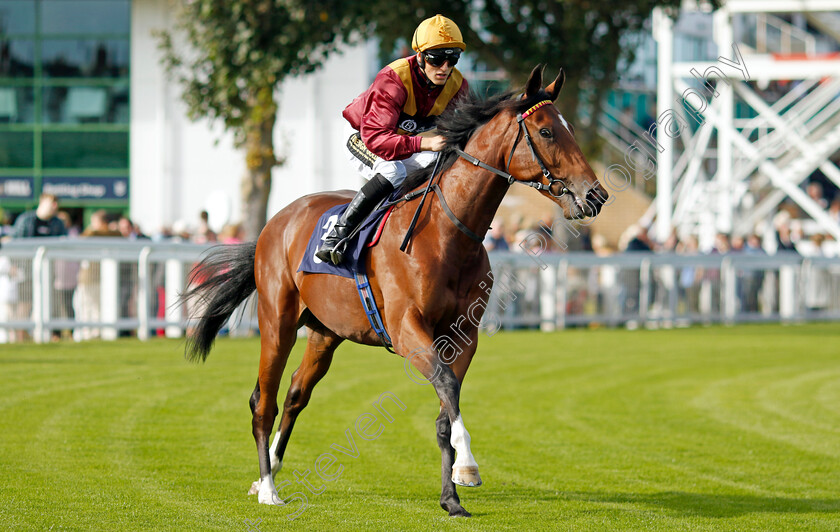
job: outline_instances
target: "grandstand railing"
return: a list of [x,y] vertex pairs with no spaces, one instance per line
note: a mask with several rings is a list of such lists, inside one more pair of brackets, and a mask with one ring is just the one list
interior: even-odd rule
[[[157,243],[150,240],[125,240],[118,238],[40,238],[8,241],[0,249],[0,343],[30,338],[39,342],[70,336],[77,340],[114,339],[120,336],[133,335],[143,339],[155,336],[181,337],[187,328],[187,309],[177,304],[179,294],[185,289],[190,269],[209,246],[178,242]],[[256,329],[256,320],[247,309],[248,300],[230,325],[230,334],[246,333]]]
[[[487,329],[539,328],[549,330],[578,326],[670,327],[700,323],[738,323],[764,321],[840,320],[840,258],[804,258],[796,254],[758,255],[742,254],[686,256],[669,254],[629,253],[600,257],[590,253],[541,254],[490,253],[494,276],[494,290],[480,303],[487,308],[483,325]],[[143,340],[155,336],[182,337],[189,327],[186,309],[176,304],[178,296],[186,287],[189,270],[209,246],[174,242],[159,243],[146,240],[42,238],[7,242],[0,249],[0,343],[27,340],[44,342],[61,337],[82,340],[135,336]],[[258,332],[253,297],[238,310],[224,331],[235,336]]]
[[545,254],[538,257],[511,253],[495,253],[491,255],[496,286],[488,302],[484,326],[505,328],[534,327],[550,330],[572,326],[641,326],[650,328],[712,323],[779,322],[840,319],[840,258],[806,258],[794,253],[782,253],[771,256],[761,254],[691,255],[640,253],[625,253],[602,257],[589,253]]

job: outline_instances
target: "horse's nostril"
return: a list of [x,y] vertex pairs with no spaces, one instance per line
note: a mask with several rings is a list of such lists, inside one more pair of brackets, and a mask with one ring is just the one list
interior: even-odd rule
[[598,204],[602,205],[605,203],[609,196],[607,192],[602,186],[597,186],[589,190],[588,195],[587,193],[588,198],[592,198],[593,201],[597,201]]
[[605,202],[605,198],[601,193],[605,194],[607,193],[596,187],[588,191],[586,195],[586,202],[591,212],[587,213],[590,216],[595,216],[600,213],[601,208]]
[[588,190],[586,197],[588,203],[599,208],[605,203],[607,195],[606,191],[598,187]]

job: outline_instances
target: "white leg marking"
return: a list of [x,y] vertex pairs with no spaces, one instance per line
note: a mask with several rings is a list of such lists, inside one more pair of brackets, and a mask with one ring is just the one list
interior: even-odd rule
[[271,471],[272,477],[275,477],[277,473],[281,470],[282,466],[282,461],[279,461],[276,455],[276,451],[279,444],[280,436],[280,431],[278,430],[275,435],[269,450]]
[[272,475],[268,475],[261,478],[260,483],[258,498],[259,503],[273,505],[283,505],[284,503],[278,496]]
[[456,459],[453,467],[468,466],[478,467],[470,449],[470,437],[464,425],[461,415],[459,414],[451,426],[451,437],[450,442],[456,451]]

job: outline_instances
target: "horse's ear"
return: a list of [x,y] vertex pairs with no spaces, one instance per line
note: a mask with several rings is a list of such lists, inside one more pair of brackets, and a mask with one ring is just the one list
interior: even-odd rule
[[526,84],[526,87],[523,99],[529,98],[537,94],[542,89],[542,65],[537,65],[532,71]]
[[546,91],[552,101],[555,101],[565,81],[565,74],[562,67],[556,79],[547,87],[546,86]]

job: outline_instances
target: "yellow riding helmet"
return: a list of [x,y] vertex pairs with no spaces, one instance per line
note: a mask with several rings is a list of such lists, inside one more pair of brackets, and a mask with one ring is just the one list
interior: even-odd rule
[[463,40],[461,32],[456,24],[450,19],[439,14],[433,17],[426,19],[420,23],[414,33],[412,40],[412,47],[415,52],[422,52],[435,48],[459,48],[465,52],[466,46]]

